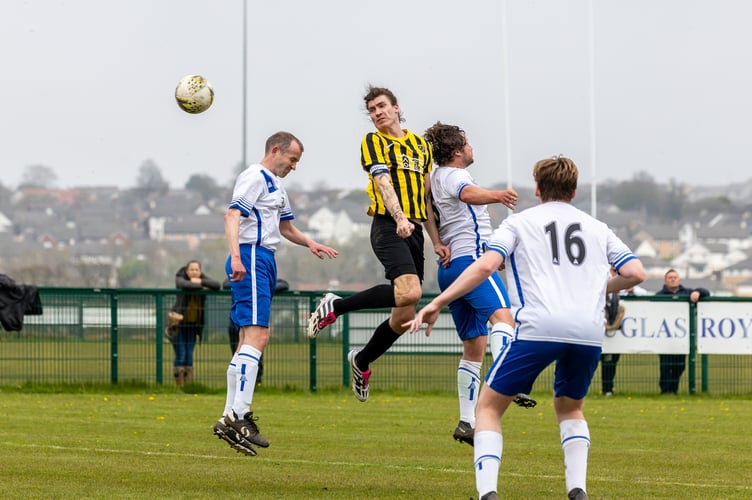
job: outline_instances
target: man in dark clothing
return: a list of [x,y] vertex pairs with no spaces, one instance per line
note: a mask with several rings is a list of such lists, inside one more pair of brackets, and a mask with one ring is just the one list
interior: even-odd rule
[[[601,356],[601,366],[602,392],[604,396],[612,396],[617,363],[620,358],[620,354],[616,353],[603,353]],[[620,329],[624,314],[624,306],[620,304],[619,296],[618,292],[607,294],[605,311],[606,319],[606,332]]]
[[[660,379],[659,383],[662,394],[675,394],[678,392],[679,380],[685,369],[686,365],[686,356],[683,354],[659,354],[660,364]],[[709,296],[710,292],[704,288],[689,289],[682,285],[678,272],[672,268],[664,275],[664,286],[655,295],[689,296],[690,301],[694,303],[698,302],[701,298]]]
[[13,279],[4,274],[0,274],[0,324],[5,331],[22,331],[25,315],[42,315],[42,306],[37,287],[32,285],[17,284]]

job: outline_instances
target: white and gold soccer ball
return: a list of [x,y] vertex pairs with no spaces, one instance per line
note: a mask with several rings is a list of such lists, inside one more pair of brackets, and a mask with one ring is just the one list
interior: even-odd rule
[[175,90],[175,98],[180,108],[187,113],[196,114],[204,112],[212,105],[214,97],[214,91],[207,79],[200,75],[189,75],[182,78],[178,83]]

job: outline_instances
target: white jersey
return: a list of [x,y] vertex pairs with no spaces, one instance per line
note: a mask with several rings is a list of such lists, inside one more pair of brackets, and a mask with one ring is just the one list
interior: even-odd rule
[[635,257],[626,245],[603,223],[566,202],[546,202],[506,218],[490,238],[488,248],[502,254],[505,259],[508,289],[517,326],[517,338],[523,340],[562,342],[596,346],[602,345],[605,322],[604,311],[608,271],[611,265],[618,270],[623,264]]
[[229,208],[238,209],[242,214],[239,230],[239,243],[257,245],[264,247],[275,252],[281,239],[281,234],[279,228],[280,221],[290,220],[294,218],[286,193],[277,176],[272,172],[259,164],[252,164],[237,177],[231,202]]
[[471,205],[460,200],[461,191],[468,186],[477,186],[476,182],[466,170],[462,168],[439,166],[432,171],[430,178],[433,203],[438,213],[439,236],[441,241],[450,248],[452,259],[463,256],[471,256],[477,259],[484,252],[484,245],[492,233],[492,228],[489,214],[485,205]]

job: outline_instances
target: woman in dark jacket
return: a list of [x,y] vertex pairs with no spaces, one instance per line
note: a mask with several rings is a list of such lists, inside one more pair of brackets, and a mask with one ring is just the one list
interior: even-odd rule
[[176,287],[184,291],[176,297],[176,301],[172,310],[182,315],[183,319],[178,326],[176,336],[172,343],[175,354],[174,367],[173,371],[176,383],[179,386],[192,382],[193,376],[193,354],[197,340],[201,339],[204,326],[204,312],[205,294],[190,293],[205,289],[220,290],[220,283],[204,275],[202,271],[200,262],[192,260],[178,270],[175,276]]

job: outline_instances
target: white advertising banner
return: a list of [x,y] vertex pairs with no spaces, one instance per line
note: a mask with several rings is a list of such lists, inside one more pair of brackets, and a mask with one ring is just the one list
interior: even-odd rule
[[697,352],[701,354],[752,354],[752,305],[748,302],[698,302],[697,334]]
[[675,302],[621,301],[625,308],[625,313],[621,329],[613,331],[606,332],[603,347],[603,353],[644,353],[667,354],[688,354],[690,337],[688,311],[689,307],[688,302]]

